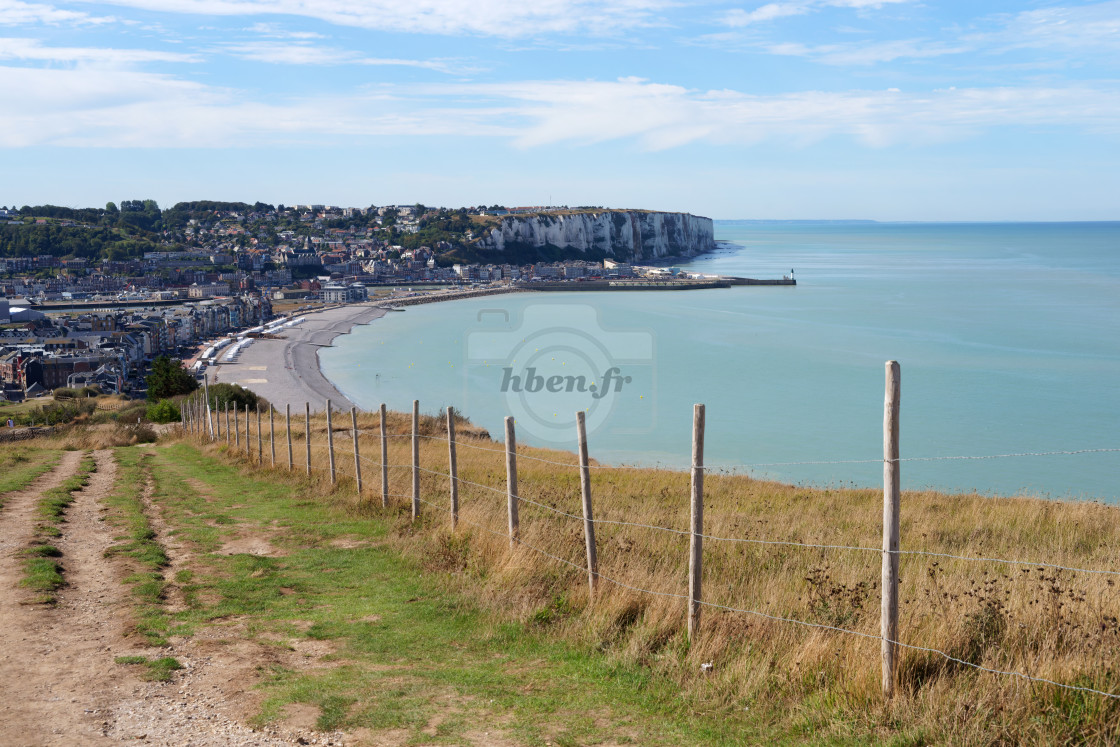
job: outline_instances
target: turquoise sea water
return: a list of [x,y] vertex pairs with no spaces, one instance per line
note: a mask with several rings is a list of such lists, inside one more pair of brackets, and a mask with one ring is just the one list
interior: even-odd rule
[[[682,292],[521,294],[413,307],[357,329],[320,354],[326,375],[361,407],[407,409],[415,397],[427,413],[451,404],[499,437],[504,415],[516,415],[519,441],[574,449],[573,411],[586,408],[592,457],[606,462],[688,466],[693,402],[707,405],[706,462],[794,483],[872,486],[880,485],[884,362],[895,358],[902,366],[902,458],[994,455],[1120,448],[1120,224],[793,224],[720,222],[716,237],[737,245],[687,264],[691,271],[774,278],[795,270],[798,287],[752,287]],[[903,465],[903,487],[1120,499],[1120,453],[1102,452],[1045,456],[909,461]],[[578,386],[592,383],[610,390],[598,398]]]

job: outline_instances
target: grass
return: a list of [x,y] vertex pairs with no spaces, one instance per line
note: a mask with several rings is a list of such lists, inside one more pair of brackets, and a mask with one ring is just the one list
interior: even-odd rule
[[166,552],[160,543],[145,511],[144,492],[150,480],[151,450],[138,448],[119,448],[113,453],[118,465],[116,480],[111,493],[104,502],[109,511],[105,519],[122,534],[114,536],[114,544],[106,552],[106,556],[127,558],[131,572],[126,579],[131,588],[136,604],[135,631],[153,645],[166,645],[170,626],[163,608],[166,586],[162,571],[169,563]]
[[173,672],[183,669],[183,665],[173,657],[162,657],[153,659],[140,655],[117,656],[114,662],[125,665],[144,665],[142,679],[158,682],[167,682],[171,680]]
[[[312,477],[303,476],[303,417],[293,424],[296,469],[288,474],[282,441],[276,471],[259,467],[232,447],[174,442],[154,450],[121,449],[121,459],[149,460],[155,501],[198,559],[175,576],[187,609],[160,613],[164,629],[188,633],[212,625],[260,645],[265,679],[261,721],[277,720],[293,702],[318,708],[320,727],[403,729],[415,743],[467,743],[489,727],[527,744],[812,742],[817,743],[1108,743],[1120,740],[1120,712],[1116,700],[977,671],[923,651],[902,650],[897,697],[884,703],[879,691],[879,640],[706,607],[696,641],[684,635],[684,602],[677,597],[642,594],[607,584],[590,604],[584,572],[533,552],[529,545],[582,566],[582,524],[524,502],[520,510],[523,545],[511,551],[505,533],[503,448],[476,431],[459,427],[459,476],[493,489],[462,485],[460,530],[451,533],[445,511],[447,478],[422,473],[423,514],[417,523],[408,517],[409,469],[390,469],[391,508],[381,509],[377,464],[364,462],[365,495],[355,495],[349,439],[336,419],[337,486],[326,477],[325,419],[312,419]],[[1113,692],[1120,687],[1120,602],[1110,576],[922,556],[902,558],[900,633],[904,642],[936,648],[983,666]],[[1074,567],[1112,569],[1120,535],[1117,508],[1096,504],[926,492],[903,493],[902,548],[960,555],[1032,559]],[[707,540],[704,552],[705,600],[877,636],[880,553]],[[706,478],[706,532],[713,537],[873,548],[880,542],[881,497],[876,491],[799,488],[723,474]],[[688,537],[605,522],[598,525],[600,573],[628,585],[674,595],[686,589]],[[597,518],[687,529],[689,481],[687,473],[605,467],[592,470]],[[519,448],[521,497],[579,515],[579,471],[527,457],[574,464],[572,454]],[[430,470],[446,469],[446,444],[421,440],[421,463]],[[362,415],[361,453],[377,458],[376,416]],[[389,460],[394,466],[410,462],[408,438],[392,438]],[[267,542],[267,556],[230,550],[248,537]],[[427,418],[420,432],[436,439],[443,432],[439,418]],[[407,416],[390,413],[390,433],[407,433]]]
[[47,540],[62,535],[59,527],[65,520],[65,511],[73,501],[76,493],[88,485],[89,475],[97,468],[94,459],[87,455],[81,461],[76,474],[66,479],[59,486],[43,492],[37,505],[38,512],[44,522],[38,525],[31,545],[24,550],[24,575],[20,585],[38,593],[34,599],[35,603],[52,604],[58,600],[54,593],[65,584],[64,568],[56,558],[62,557],[61,551]]
[[61,452],[56,450],[10,444],[6,444],[0,451],[0,506],[3,505],[4,494],[24,489],[36,479],[54,468],[61,457]]
[[[301,478],[247,474],[183,444],[155,450],[151,458],[152,500],[197,556],[189,573],[175,574],[189,602],[185,610],[166,613],[168,625],[183,634],[211,625],[227,640],[245,638],[258,645],[264,666],[264,697],[258,722],[280,719],[291,703],[318,708],[320,728],[402,729],[425,743],[462,743],[485,731],[499,731],[528,744],[582,744],[610,740],[648,744],[726,744],[738,742],[741,728],[761,729],[735,710],[718,719],[696,721],[694,712],[703,710],[702,701],[690,698],[682,711],[681,694],[673,681],[653,676],[642,666],[603,656],[590,647],[557,640],[547,623],[503,620],[445,586],[445,579],[391,548],[397,515],[375,517],[343,498],[309,495]],[[266,545],[270,554],[230,553],[231,545],[249,538]]]

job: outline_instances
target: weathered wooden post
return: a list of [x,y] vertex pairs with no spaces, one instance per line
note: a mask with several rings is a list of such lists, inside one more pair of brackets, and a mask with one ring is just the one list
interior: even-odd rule
[[352,406],[351,410],[352,420],[352,430],[355,472],[356,485],[359,501],[361,500],[362,484],[361,467],[359,449],[359,433],[357,421],[357,408]]
[[258,465],[263,465],[263,444],[262,421],[261,409],[258,401],[256,408],[256,422],[258,455]]
[[275,410],[270,402],[269,407],[270,442],[271,462],[271,467],[275,469],[276,463],[275,434],[275,425],[274,420]]
[[418,519],[420,512],[420,485],[419,462],[419,401],[414,399],[412,411],[412,505],[412,520]]
[[311,451],[310,428],[310,409],[309,402],[305,402],[305,439],[306,461],[306,473],[309,477],[311,474]]
[[884,412],[884,479],[881,632],[882,642],[882,688],[885,699],[893,696],[897,661],[898,619],[898,583],[900,536],[900,464],[899,460],[900,369],[898,361],[889,361],[885,363],[886,373]]
[[702,596],[702,546],[703,524],[703,494],[704,474],[703,461],[705,418],[705,405],[695,403],[694,409],[692,455],[689,575],[689,603],[687,627],[688,639],[692,641],[699,631]]
[[204,371],[204,387],[206,424],[208,437],[211,441],[215,440],[215,435],[213,425],[211,418],[211,410],[208,383],[209,376]]
[[453,530],[457,528],[459,509],[458,484],[456,442],[453,407],[448,406],[446,412],[449,455],[450,510],[451,514],[451,525]]
[[226,440],[227,447],[230,445],[231,439],[230,416],[229,411],[229,401],[226,401],[224,409],[225,413],[225,418]]
[[514,420],[513,416],[505,416],[505,427],[507,486],[508,529],[511,549],[515,546],[519,539],[519,523],[517,483],[516,444]]
[[577,411],[576,416],[578,449],[580,468],[580,478],[584,526],[589,589],[593,600],[597,585],[597,553],[592,503],[588,448],[586,432],[585,411]]
[[389,494],[387,453],[386,406],[383,402],[379,407],[380,430],[381,477],[381,487],[383,507],[387,507]]
[[327,398],[326,403],[327,437],[329,469],[330,477],[332,486],[336,484],[336,474],[333,444],[333,436],[332,413],[331,400]]
[[247,402],[244,409],[245,449],[246,456],[251,460],[250,424],[250,407]]
[[234,444],[237,451],[240,451],[241,436],[240,433],[240,419],[236,403],[233,403],[233,410]]
[[291,428],[291,420],[290,403],[286,403],[285,408],[286,435],[287,449],[287,466],[289,473],[293,468],[293,450]]

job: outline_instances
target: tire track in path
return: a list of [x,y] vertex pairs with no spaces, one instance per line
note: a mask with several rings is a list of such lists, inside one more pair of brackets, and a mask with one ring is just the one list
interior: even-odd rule
[[[0,514],[0,744],[6,746],[116,745],[122,742],[174,746],[337,744],[341,741],[321,734],[262,733],[243,724],[230,711],[230,693],[224,686],[223,663],[194,652],[187,643],[165,649],[151,648],[129,633],[133,610],[129,589],[121,582],[127,568],[121,559],[105,559],[105,551],[114,544],[115,529],[104,521],[104,500],[114,488],[118,468],[111,450],[93,452],[97,468],[69,508],[55,544],[62,552],[61,562],[67,584],[58,592],[56,605],[27,604],[33,596],[18,585],[23,575],[21,551],[30,544],[38,518],[36,505],[43,492],[57,486],[78,471],[82,452],[66,452],[57,467],[21,491],[10,493]],[[154,658],[176,654],[186,668],[167,683],[141,681],[137,668],[114,662],[121,654],[139,654]]]

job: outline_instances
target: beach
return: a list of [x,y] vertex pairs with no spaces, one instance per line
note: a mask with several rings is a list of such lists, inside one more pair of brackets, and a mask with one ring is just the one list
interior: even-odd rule
[[318,355],[321,348],[330,346],[337,336],[348,333],[354,326],[366,324],[388,312],[379,306],[359,304],[332,308],[304,314],[305,322],[286,329],[274,339],[257,339],[241,353],[237,362],[220,364],[207,370],[210,383],[237,384],[262,396],[280,410],[289,405],[295,410],[300,410],[309,402],[312,411],[325,411],[327,399],[331,400],[332,408],[347,409],[355,405],[321,374]]
[[318,350],[331,346],[335,338],[385,315],[390,310],[384,307],[388,304],[399,307],[520,292],[519,288],[501,288],[451,289],[411,296],[395,297],[378,302],[340,306],[299,314],[306,320],[300,324],[287,328],[274,338],[258,338],[240,353],[238,361],[231,363],[220,363],[208,369],[207,375],[210,383],[237,384],[262,396],[280,410],[287,404],[297,411],[309,402],[313,412],[324,411],[329,398],[333,409],[348,409],[356,405],[339,391],[321,372]]

